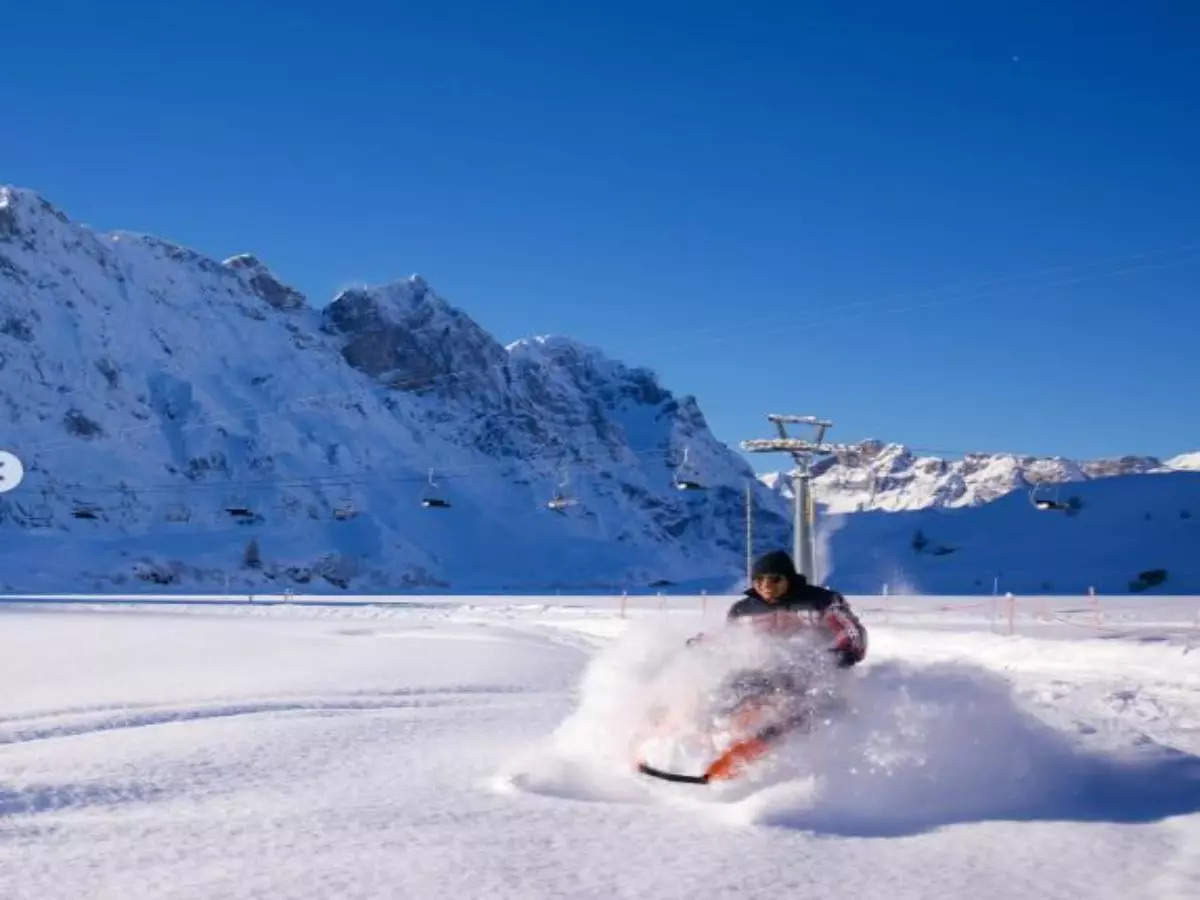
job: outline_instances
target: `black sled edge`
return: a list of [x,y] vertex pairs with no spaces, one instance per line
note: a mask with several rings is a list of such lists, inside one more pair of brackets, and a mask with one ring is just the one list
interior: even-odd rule
[[679,783],[700,784],[709,784],[709,775],[687,775],[669,772],[652,767],[644,763],[639,763],[637,768],[640,773],[667,781]]

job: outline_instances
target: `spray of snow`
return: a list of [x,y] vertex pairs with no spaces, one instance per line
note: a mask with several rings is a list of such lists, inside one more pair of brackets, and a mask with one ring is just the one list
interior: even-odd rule
[[846,517],[839,515],[826,515],[819,518],[815,534],[814,571],[814,583],[823,584],[834,568],[832,545],[832,536],[844,526]]
[[537,758],[523,761],[515,781],[526,789],[561,796],[640,800],[648,798],[646,779],[634,773],[635,764],[644,759],[660,767],[699,775],[725,747],[706,732],[715,707],[728,696],[732,682],[747,672],[787,673],[808,687],[812,697],[829,693],[821,687],[832,677],[832,658],[823,653],[814,654],[807,643],[762,640],[752,628],[726,628],[688,644],[689,633],[666,623],[631,627],[624,635],[595,656],[581,680],[577,710],[557,729],[548,746],[539,750]]
[[[1187,764],[1155,744],[1124,756],[1090,754],[1069,733],[1052,728],[1019,703],[1007,681],[979,667],[955,663],[916,665],[888,662],[848,672],[809,670],[823,696],[811,725],[784,738],[773,753],[737,780],[701,786],[668,784],[637,775],[633,765],[652,743],[648,723],[666,722],[666,734],[682,734],[722,684],[738,671],[779,666],[777,651],[740,628],[683,650],[686,633],[661,625],[634,627],[595,657],[580,684],[578,708],[511,781],[522,789],[553,796],[615,802],[656,803],[693,808],[731,825],[762,824],[833,834],[877,836],[917,833],[947,824],[991,819],[1102,818],[1118,807],[1135,822],[1143,809],[1161,809],[1180,782],[1172,768]],[[663,757],[703,771],[707,749],[692,743]]]
[[1118,757],[1089,754],[1067,733],[1053,729],[1018,705],[1007,682],[974,666],[942,664],[922,668],[892,663],[867,671],[848,693],[844,714],[830,717],[821,729],[790,742],[776,767],[788,775],[739,801],[726,812],[729,820],[790,827],[829,833],[879,836],[913,833],[941,825],[986,819],[1101,818],[1120,808],[1129,821],[1137,821],[1143,810],[1160,808],[1180,786],[1178,768],[1196,766],[1182,755],[1152,744]]

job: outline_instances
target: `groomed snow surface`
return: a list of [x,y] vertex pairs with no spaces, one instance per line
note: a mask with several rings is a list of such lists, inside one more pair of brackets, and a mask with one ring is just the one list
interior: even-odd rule
[[622,616],[619,598],[443,598],[343,605],[250,603],[0,602],[0,898],[737,897],[1195,898],[1200,895],[1200,598],[851,598],[872,635],[868,662],[837,677],[839,704],[810,734],[792,737],[747,780],[709,787],[652,781],[632,771],[629,746],[653,703],[682,703],[719,661],[710,648],[678,649],[689,634],[720,632],[728,598],[638,598]]

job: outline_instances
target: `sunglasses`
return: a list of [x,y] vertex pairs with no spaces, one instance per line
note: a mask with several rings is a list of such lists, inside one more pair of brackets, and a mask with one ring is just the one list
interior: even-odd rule
[[756,582],[763,582],[771,584],[776,584],[784,582],[786,580],[785,576],[774,574],[765,574],[763,575],[757,575],[752,579]]

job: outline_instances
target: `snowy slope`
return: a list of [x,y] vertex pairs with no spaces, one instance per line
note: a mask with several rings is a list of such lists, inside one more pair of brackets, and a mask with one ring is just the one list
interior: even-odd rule
[[[888,584],[892,592],[949,593],[990,593],[994,590],[1020,592],[1085,594],[1090,586],[1103,593],[1200,593],[1200,472],[1178,472],[1154,475],[1128,475],[1067,484],[1041,495],[1071,509],[1042,511],[1034,508],[1027,493],[1019,490],[980,507],[934,508],[895,513],[877,511],[825,518],[828,582],[847,592],[878,593]],[[1138,584],[1140,572],[1163,569],[1166,577],[1158,584]]]
[[[743,489],[754,485],[756,550],[790,545],[786,485],[769,477],[758,483],[743,459],[714,439],[694,398],[673,396],[647,369],[627,366],[566,337],[536,337],[503,346],[417,276],[383,286],[346,290],[319,312],[248,253],[219,262],[156,238],[127,233],[99,234],[78,225],[33,192],[1,188],[0,213],[0,447],[17,451],[28,467],[22,487],[0,496],[0,590],[429,591],[679,587],[726,588],[744,568]],[[1110,501],[1125,509],[1110,535],[1088,531],[1099,517],[1072,518],[1077,540],[1056,547],[1057,564],[1031,563],[1018,517],[1002,528],[987,555],[908,559],[902,550],[917,527],[905,519],[889,524],[885,561],[875,524],[827,522],[821,555],[835,558],[822,572],[859,591],[907,581],[930,590],[989,590],[998,572],[1030,571],[1025,590],[1062,579],[1114,589],[1146,568],[1167,566],[1177,590],[1200,590],[1183,562],[1145,563],[1186,558],[1190,543],[1147,549],[1160,537],[1143,512],[1165,520],[1179,513],[1155,486],[1163,473],[1197,466],[1192,453],[1162,463],[1146,456],[1079,464],[1065,459],[976,454],[954,461],[916,455],[905,447],[864,441],[817,465],[814,490],[825,511],[976,509],[955,531],[975,531],[998,521],[990,502],[1018,492],[1006,509],[1020,509],[1030,484],[1077,482],[1084,487],[1122,474],[1147,473]],[[705,491],[681,492],[672,487],[673,473],[707,484]],[[576,501],[553,513],[546,502],[560,493]],[[1099,575],[1088,540],[1107,549]],[[451,503],[447,509],[423,510],[427,495]]]
[[[858,604],[872,637],[871,655],[842,679],[843,710],[780,747],[775,763],[744,783],[711,788],[650,782],[633,773],[627,755],[610,756],[630,722],[628,698],[646,705],[655,670],[680,659],[680,638],[706,623],[696,609],[641,609],[619,619],[608,597],[555,607],[553,598],[412,598],[398,607],[0,608],[0,650],[7,689],[0,698],[0,895],[11,900],[75,898],[424,897],[737,897],[973,898],[1046,897],[1182,900],[1200,895],[1200,679],[1196,665],[1195,604],[1149,597],[1121,628],[1101,630],[1021,618],[1015,635],[996,633],[986,614],[937,612],[965,598],[895,598],[887,609]],[[675,679],[665,686],[682,697],[689,685]]]
[[[534,339],[505,348],[416,276],[382,287],[347,290],[319,312],[249,254],[218,262],[159,239],[125,233],[99,234],[78,225],[33,192],[4,187],[0,192],[0,395],[5,423],[0,443],[25,459],[27,478],[18,490],[0,497],[0,583],[22,589],[287,586],[366,589],[645,586],[658,580],[713,579],[723,584],[741,565],[742,492],[753,475],[742,458],[714,440],[693,400],[673,396],[645,369],[629,368],[566,338]],[[688,495],[672,489],[671,470],[686,451],[709,490]],[[779,501],[758,487],[762,533],[786,534]],[[579,503],[556,514],[545,503],[564,485]],[[418,502],[431,493],[451,506],[427,511]]]

